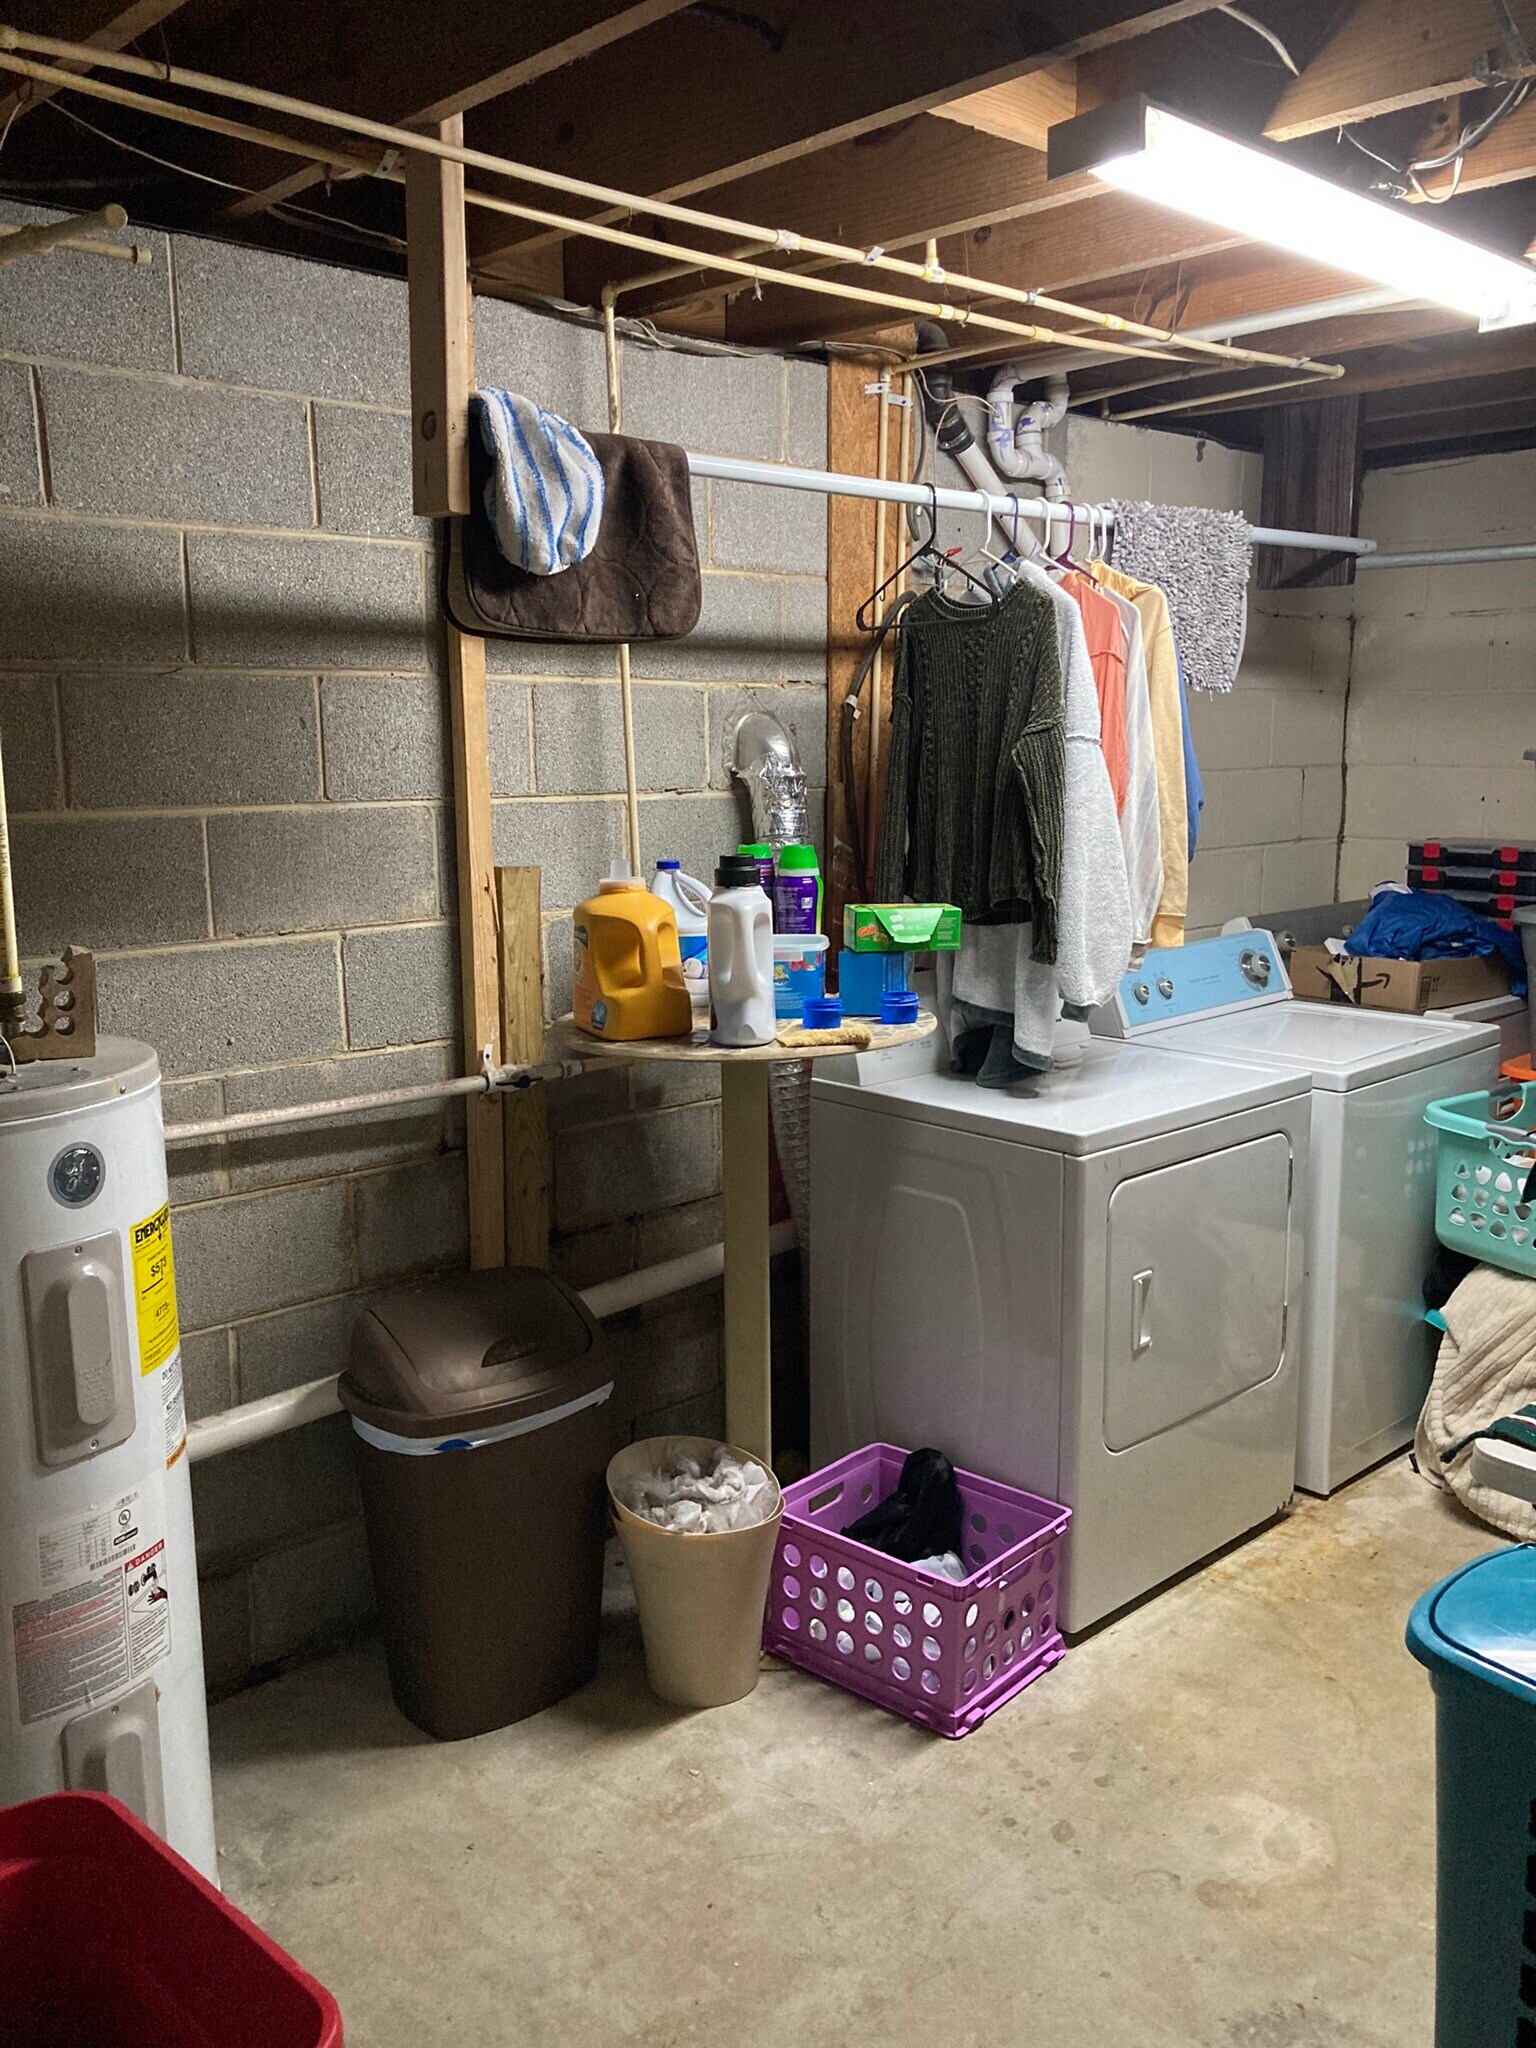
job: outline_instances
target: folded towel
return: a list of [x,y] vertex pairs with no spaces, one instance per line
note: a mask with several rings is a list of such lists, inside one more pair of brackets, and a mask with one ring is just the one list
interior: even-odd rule
[[1161,588],[1166,595],[1184,681],[1188,689],[1219,692],[1232,690],[1246,637],[1248,583],[1252,549],[1250,525],[1241,515],[1202,508],[1116,501],[1110,507],[1115,519],[1113,566]]
[[483,500],[500,550],[508,562],[536,575],[552,575],[581,561],[596,544],[604,503],[604,479],[597,457],[585,437],[568,422],[520,394],[494,388],[478,390],[470,400],[470,416],[493,463]]

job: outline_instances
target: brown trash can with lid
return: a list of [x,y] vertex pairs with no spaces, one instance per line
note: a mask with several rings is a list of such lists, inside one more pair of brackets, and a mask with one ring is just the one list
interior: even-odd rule
[[430,1735],[454,1740],[503,1726],[553,1703],[590,1679],[596,1666],[602,1583],[611,1382],[597,1325],[581,1299],[543,1270],[509,1268],[453,1275],[388,1295],[358,1317],[339,1394],[351,1417],[372,1571],[382,1617],[392,1692],[403,1714]]

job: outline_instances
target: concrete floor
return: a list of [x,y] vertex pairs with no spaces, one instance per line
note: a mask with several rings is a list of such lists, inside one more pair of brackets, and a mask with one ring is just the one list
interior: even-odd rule
[[368,1643],[230,1700],[213,1715],[219,1835],[228,1892],[338,1995],[351,2048],[597,2048],[597,2043],[732,2048],[957,2048],[1028,2041],[1044,2048],[1428,2048],[1432,2005],[1432,1719],[1429,1683],[1401,1646],[1408,1607],[1430,1582],[1497,1542],[1414,1476],[1404,1459],[1292,1517],[1087,1642],[972,1737],[952,1745],[781,1666],[738,1706],[694,1716],[663,1707],[645,1690],[632,1615],[609,1620],[600,1677],[580,1695],[518,1727],[464,1744],[434,1745],[391,1708],[377,1646]]

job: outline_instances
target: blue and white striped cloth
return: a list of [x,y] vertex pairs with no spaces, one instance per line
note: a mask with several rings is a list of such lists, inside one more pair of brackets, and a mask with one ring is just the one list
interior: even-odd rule
[[583,560],[596,544],[604,505],[604,481],[598,459],[584,436],[568,422],[520,394],[493,388],[477,390],[470,400],[471,417],[493,462],[493,473],[485,488],[485,508],[502,554],[511,563],[535,575],[552,575]]

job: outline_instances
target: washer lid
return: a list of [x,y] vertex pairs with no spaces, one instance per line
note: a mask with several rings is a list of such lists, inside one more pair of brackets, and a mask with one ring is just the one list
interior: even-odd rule
[[1296,1001],[1190,1022],[1143,1035],[1137,1042],[1182,1052],[1276,1064],[1307,1070],[1318,1089],[1346,1090],[1498,1045],[1495,1027],[1462,1025],[1429,1017]]
[[136,1092],[157,1082],[160,1072],[154,1049],[140,1042],[122,1038],[98,1037],[96,1054],[86,1060],[48,1059],[20,1064],[12,1078],[8,1061],[0,1056],[0,1123],[25,1121],[65,1113]]
[[1004,1090],[982,1089],[971,1077],[936,1071],[872,1085],[819,1074],[813,1081],[813,1096],[1078,1156],[1304,1095],[1308,1084],[1303,1071],[1188,1058],[1145,1044],[1088,1039],[1080,1065],[1060,1068]]
[[1431,1589],[1416,1605],[1409,1620],[1408,1648],[1424,1664],[1452,1668],[1484,1679],[1527,1703],[1536,1703],[1536,1549],[1524,1545],[1483,1556]]

